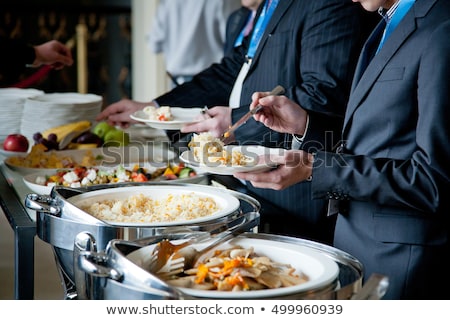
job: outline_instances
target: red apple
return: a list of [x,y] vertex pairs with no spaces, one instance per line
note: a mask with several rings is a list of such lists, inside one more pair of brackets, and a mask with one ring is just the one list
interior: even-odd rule
[[20,134],[9,134],[4,141],[3,146],[4,150],[9,151],[22,152],[24,152],[28,151],[29,145],[28,139],[24,136]]

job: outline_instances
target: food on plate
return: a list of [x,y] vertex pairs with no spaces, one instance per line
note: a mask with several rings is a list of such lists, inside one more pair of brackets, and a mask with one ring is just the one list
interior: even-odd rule
[[60,170],[53,175],[37,176],[34,182],[37,184],[51,187],[56,186],[63,186],[75,188],[80,187],[103,184],[127,182],[145,182],[160,178],[164,180],[173,180],[186,178],[196,176],[196,172],[191,168],[184,165],[184,162],[177,165],[171,165],[153,170],[146,169],[136,164],[131,169],[127,169],[121,165],[114,167],[84,167],[80,166],[69,170]]
[[221,209],[212,197],[204,196],[199,195],[193,192],[187,192],[183,194],[169,194],[163,198],[157,199],[141,194],[132,195],[124,199],[108,199],[84,205],[80,205],[80,208],[95,217],[102,220],[111,222],[142,223],[156,223],[165,222],[184,221],[209,216]]
[[221,140],[212,136],[209,132],[205,132],[198,134],[194,134],[188,145],[193,153],[195,160],[203,164],[209,165],[211,164],[218,163],[222,165],[243,166],[254,163],[255,159],[252,157],[247,156],[240,151],[234,150],[229,151]]
[[[66,136],[71,135],[75,132],[79,132],[79,134],[80,134],[87,131],[91,128],[91,122],[87,120],[81,120],[83,121],[78,121],[69,123],[46,129],[41,133],[43,138],[50,140],[48,136],[52,134],[57,136],[57,142],[59,142],[63,140]],[[77,137],[72,137],[75,138]]]
[[206,290],[231,291],[245,291],[271,289],[287,287],[301,284],[309,281],[308,276],[296,270],[291,265],[272,261],[269,257],[260,255],[255,252],[253,247],[245,248],[241,246],[233,246],[233,247],[221,250],[215,250],[213,256],[203,261],[196,268],[189,269],[178,275],[159,276],[169,284],[179,287]]
[[[43,144],[49,150],[72,149],[77,149],[77,145],[83,143],[87,149],[87,143],[91,149],[100,146],[104,143],[99,137],[93,134],[90,135],[91,122],[87,120],[82,120],[49,128],[41,132],[35,132],[33,135],[34,144]],[[76,144],[70,142],[78,142]]]
[[57,139],[57,135],[52,133],[47,136],[47,138],[44,137],[41,132],[37,132],[33,134],[33,138],[35,145],[40,144],[44,145],[47,149],[48,150],[59,150],[59,145]]
[[29,145],[28,139],[24,136],[21,134],[9,134],[6,138],[3,143],[3,148],[5,151],[24,152],[28,151]]
[[169,106],[162,106],[158,108],[157,108],[153,106],[146,106],[143,110],[143,112],[147,115],[149,120],[158,121],[169,121],[173,120],[173,116],[171,112],[171,110]]
[[93,166],[98,165],[101,160],[98,156],[94,156],[90,150],[86,150],[81,162],[76,162],[72,157],[65,155],[61,155],[53,150],[47,152],[47,147],[42,144],[33,145],[30,152],[25,156],[16,156],[8,158],[9,164],[15,166],[30,168],[49,169],[73,168],[77,166]]

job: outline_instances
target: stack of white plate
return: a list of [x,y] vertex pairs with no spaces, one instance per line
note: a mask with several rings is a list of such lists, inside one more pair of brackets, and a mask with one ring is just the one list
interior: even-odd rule
[[33,89],[7,88],[0,88],[0,117],[1,121],[0,132],[0,140],[3,141],[7,135],[16,133],[20,133],[21,122],[23,111],[24,105],[27,98],[45,94],[44,92],[39,90]]
[[93,94],[67,93],[50,93],[27,99],[25,103],[23,113],[20,130],[22,134],[32,141],[35,133],[43,131],[50,128],[69,123],[78,121],[87,120],[94,123],[96,117],[101,111],[103,101],[101,96]]

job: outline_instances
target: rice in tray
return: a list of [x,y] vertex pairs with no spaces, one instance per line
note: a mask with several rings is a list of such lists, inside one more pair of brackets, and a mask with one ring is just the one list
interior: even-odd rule
[[99,219],[110,222],[141,223],[151,223],[170,222],[190,220],[204,217],[212,215],[220,209],[213,198],[204,196],[200,196],[194,193],[187,193],[178,195],[168,194],[165,198],[159,199],[153,199],[152,197],[141,194],[133,195],[125,199],[111,199],[100,201],[81,207],[81,209]]

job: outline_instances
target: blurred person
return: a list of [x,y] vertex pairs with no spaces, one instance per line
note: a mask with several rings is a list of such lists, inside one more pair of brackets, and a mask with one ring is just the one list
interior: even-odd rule
[[148,38],[148,44],[153,53],[162,53],[165,59],[166,69],[175,86],[190,80],[194,75],[213,64],[219,62],[223,56],[223,50],[225,39],[226,22],[230,13],[239,8],[240,0],[161,0],[158,7]]
[[[375,272],[389,277],[389,285],[385,299],[450,299],[450,278],[446,276],[448,269],[443,258],[449,255],[450,239],[450,202],[448,197],[450,188],[450,150],[447,145],[450,140],[450,129],[447,122],[450,117],[449,93],[450,63],[450,0],[358,0],[366,10],[381,12],[384,20],[377,26],[362,50],[355,74],[342,133],[342,143],[336,154],[318,150],[314,153],[293,150],[271,160],[279,164],[278,169],[264,173],[239,173],[234,176],[250,181],[255,187],[282,189],[311,177],[312,199],[330,199],[330,214],[338,213],[334,242],[334,246],[351,254],[361,261],[365,270],[365,279]],[[251,108],[260,103],[264,108],[254,118],[275,130],[292,134],[302,135],[314,124],[309,110],[285,97],[264,97],[267,93],[254,93]]]
[[[209,132],[218,137],[248,110],[252,93],[259,89],[270,90],[279,84],[286,88],[286,95],[301,103],[317,119],[305,139],[310,144],[325,148],[326,131],[340,132],[353,73],[359,51],[367,35],[361,7],[348,0],[319,0],[311,1],[301,0],[263,1],[259,8],[252,33],[231,54],[224,57],[220,63],[215,64],[199,73],[192,80],[149,102],[139,102],[125,99],[110,105],[98,115],[97,120],[106,120],[111,124],[127,127],[131,123],[130,114],[149,105],[169,105],[174,107],[211,106],[204,121],[182,127],[183,132]],[[326,216],[326,200],[311,200],[310,183],[299,183],[283,191],[255,188],[248,184],[248,192],[273,205],[277,210],[266,211],[263,206],[261,214],[261,230],[273,233],[298,236],[330,244],[333,236],[334,219]],[[255,121],[248,121],[246,125],[237,130],[231,138],[240,144],[256,144],[271,147],[291,148],[291,135],[278,133]]]
[[36,68],[44,65],[48,65],[57,70],[59,70],[66,66],[70,66],[73,64],[73,60],[71,52],[69,48],[57,40],[53,40],[37,45],[30,45],[20,41],[6,37],[0,37],[0,46],[2,49],[0,52],[0,73],[9,78],[18,77],[20,73],[28,67]]
[[253,28],[254,23],[254,19],[258,8],[263,1],[264,0],[241,0],[241,7],[230,14],[230,15],[227,21],[226,34],[224,50],[224,55],[231,54],[231,53],[235,47],[237,47],[241,45],[245,37],[249,35]]

